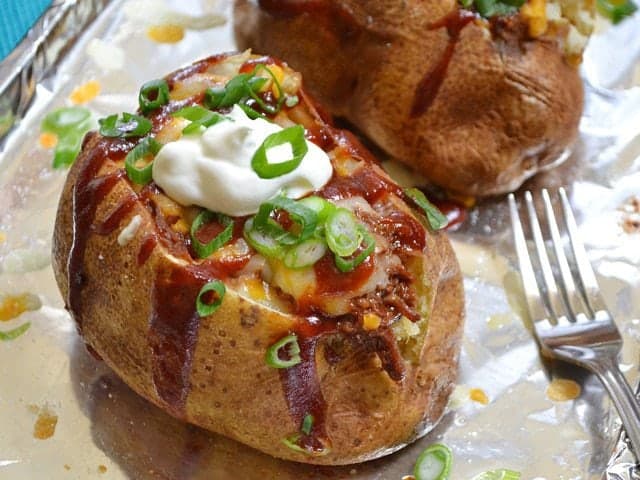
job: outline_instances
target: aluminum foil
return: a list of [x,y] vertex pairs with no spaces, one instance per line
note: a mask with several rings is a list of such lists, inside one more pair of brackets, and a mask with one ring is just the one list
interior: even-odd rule
[[[99,9],[97,20],[70,46],[66,41],[71,25],[52,31],[39,48],[45,53],[70,50],[54,70],[45,64],[30,83],[33,96],[23,120],[8,134],[0,154],[0,257],[0,296],[26,292],[36,295],[41,307],[0,325],[2,332],[28,321],[32,327],[14,341],[0,342],[0,411],[4,412],[0,440],[0,478],[5,479],[108,479],[267,479],[271,478],[400,479],[411,472],[419,451],[435,441],[446,443],[454,452],[453,479],[464,480],[489,469],[508,468],[522,472],[522,479],[630,480],[640,478],[620,433],[618,417],[597,379],[583,371],[567,365],[542,360],[533,338],[521,294],[504,198],[486,201],[473,209],[466,224],[451,236],[465,275],[467,320],[460,367],[460,381],[444,418],[432,433],[394,455],[364,464],[337,468],[319,468],[277,460],[225,438],[179,422],[137,396],[106,367],[88,354],[65,309],[52,275],[49,256],[55,210],[66,172],[51,169],[52,152],[38,145],[39,123],[45,113],[66,104],[73,89],[90,80],[98,80],[101,93],[87,104],[96,118],[135,107],[139,85],[202,57],[235,47],[229,23],[216,27],[215,11],[231,18],[228,2],[138,0],[97,2],[79,1],[62,3]],[[640,192],[640,14],[615,28],[604,28],[591,40],[583,66],[587,97],[579,142],[566,163],[531,180],[524,188],[567,186],[603,293],[626,341],[620,363],[630,382],[637,383],[640,324],[640,233],[624,231],[625,203]],[[185,37],[177,43],[163,44],[149,40],[148,27],[177,18],[185,27]],[[552,401],[547,392],[551,380],[559,378],[571,379],[579,383],[582,392],[576,400]],[[46,439],[34,439],[34,427],[44,411],[57,418],[54,435]],[[482,390],[488,403],[470,392]],[[16,100],[5,92],[2,101]],[[7,76],[6,61],[0,69]]]

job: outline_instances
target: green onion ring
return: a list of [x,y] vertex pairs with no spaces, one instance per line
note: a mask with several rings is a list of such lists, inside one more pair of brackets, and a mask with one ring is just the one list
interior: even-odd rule
[[362,231],[353,213],[345,208],[339,207],[330,213],[325,223],[325,234],[328,245],[332,252],[341,257],[347,257],[353,254],[362,242]]
[[269,258],[279,258],[284,254],[283,247],[279,244],[275,238],[268,233],[254,228],[254,221],[253,218],[246,220],[244,227],[243,232],[244,237],[248,244],[256,250],[256,251]]
[[452,460],[452,452],[448,447],[442,444],[437,443],[429,446],[421,453],[416,462],[414,470],[414,476],[416,480],[448,480],[450,472]]
[[[254,154],[251,161],[251,165],[253,169],[260,178],[269,179],[281,176],[295,170],[300,164],[308,151],[308,147],[304,135],[304,128],[300,125],[296,125],[271,134],[268,136]],[[292,149],[293,157],[286,161],[275,163],[269,163],[267,156],[267,152],[272,148],[286,143],[290,144]]]
[[[139,107],[142,113],[145,114],[162,106],[167,104],[169,101],[169,88],[165,79],[156,79],[143,84],[140,90],[138,99],[139,101]],[[151,100],[150,96],[155,96],[155,98]]]
[[135,146],[125,157],[125,169],[128,177],[136,184],[145,185],[152,180],[152,176],[153,160],[146,165],[140,168],[135,165],[139,160],[149,155],[155,157],[163,146],[152,137],[145,137],[142,141]]
[[[226,292],[226,288],[223,282],[217,279],[209,282],[204,285],[199,292],[196,301],[196,309],[199,316],[204,317],[211,315],[220,308]],[[206,303],[202,300],[203,295],[211,291],[216,292],[216,298],[213,303]]]
[[[265,356],[265,362],[269,367],[280,369],[289,368],[298,364],[301,362],[300,349],[296,334],[291,334],[276,342],[267,349]],[[286,360],[281,359],[279,355],[280,351],[285,351],[289,354],[290,358]]]
[[336,205],[329,201],[321,197],[312,195],[313,196],[304,197],[296,202],[315,211],[318,215],[318,224],[324,224],[328,217],[332,212],[336,210]]
[[299,269],[308,267],[314,264],[324,256],[327,250],[326,244],[323,240],[316,238],[310,238],[290,248],[286,253],[283,259],[285,266],[291,269]]
[[[206,258],[225,244],[230,241],[233,235],[234,222],[231,218],[223,214],[204,210],[197,215],[190,228],[191,245],[199,258]],[[206,244],[204,244],[198,240],[197,233],[203,224],[209,223],[214,219],[225,227],[219,234]]]
[[[272,199],[262,204],[254,218],[253,227],[272,236],[280,245],[293,245],[301,242],[309,238],[314,234],[318,221],[318,216],[315,211],[287,197],[280,196]],[[296,234],[286,230],[274,220],[270,218],[270,214],[277,209],[286,211],[289,215],[292,221],[299,226],[300,232]]]
[[363,247],[362,251],[352,258],[346,258],[338,255],[334,255],[335,262],[336,266],[341,272],[346,273],[352,271],[364,261],[375,249],[375,239],[363,226],[359,225],[359,229],[362,236],[362,243]]

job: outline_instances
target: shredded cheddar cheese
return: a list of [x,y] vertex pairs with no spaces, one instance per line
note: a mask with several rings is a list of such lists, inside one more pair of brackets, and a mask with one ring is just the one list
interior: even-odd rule
[[469,396],[472,401],[485,405],[489,404],[489,399],[487,395],[482,389],[478,388],[472,388],[469,392]]
[[262,280],[258,278],[249,278],[246,282],[247,291],[252,299],[259,301],[264,301],[268,299],[267,291],[265,289],[264,284]]
[[547,388],[546,395],[550,400],[559,402],[573,400],[579,397],[581,392],[581,386],[574,381],[566,379],[554,379]]
[[95,98],[99,94],[101,90],[101,86],[99,82],[95,80],[91,80],[79,86],[73,90],[69,98],[72,103],[77,105],[86,103],[90,101]]
[[56,134],[49,132],[42,132],[39,138],[39,143],[43,148],[48,149],[52,149],[57,145],[58,141],[58,137]]
[[184,37],[185,32],[183,27],[176,25],[164,24],[162,25],[158,25],[150,26],[147,30],[147,36],[152,40],[158,43],[176,43],[182,40]]
[[363,318],[363,328],[366,330],[377,330],[381,323],[381,318],[377,314],[371,313],[366,313]]
[[529,33],[532,38],[537,38],[543,35],[548,30],[548,24],[546,12],[546,0],[529,0],[521,7],[520,11],[524,19],[528,21],[529,27]]
[[6,238],[6,234],[4,232],[0,231],[0,244],[5,242],[7,237]]

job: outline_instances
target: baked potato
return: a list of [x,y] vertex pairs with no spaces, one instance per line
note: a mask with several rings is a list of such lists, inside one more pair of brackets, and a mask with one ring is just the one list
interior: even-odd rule
[[[89,133],[65,183],[56,219],[53,246],[53,267],[60,290],[86,344],[136,392],[174,416],[236,440],[274,456],[306,463],[338,465],[364,461],[392,452],[428,431],[439,420],[455,381],[463,321],[463,293],[459,267],[446,235],[438,230],[440,217],[420,192],[398,188],[351,133],[334,128],[302,89],[301,75],[277,59],[245,53],[213,56],[141,87],[139,113],[102,118],[99,132]],[[253,145],[247,166],[205,160],[214,151],[239,156],[259,127],[271,133]],[[234,216],[234,202],[246,206],[264,186],[289,176],[295,180],[255,206]],[[256,177],[250,182],[214,182],[210,174],[235,169]],[[325,159],[330,170],[319,186],[296,177],[298,171],[322,172]],[[219,196],[208,210],[189,197],[196,192]],[[271,156],[283,145],[290,149],[277,161]],[[186,175],[188,189],[175,188]]]
[[521,0],[467,0],[465,9],[454,0],[398,0],[370,1],[342,0],[236,0],[234,12],[235,35],[240,48],[253,48],[278,55],[303,74],[308,90],[335,115],[344,118],[392,157],[403,162],[443,189],[461,195],[488,196],[515,190],[529,176],[564,159],[576,137],[583,104],[583,88],[577,67],[593,23],[594,2],[590,0],[529,0],[518,10]]

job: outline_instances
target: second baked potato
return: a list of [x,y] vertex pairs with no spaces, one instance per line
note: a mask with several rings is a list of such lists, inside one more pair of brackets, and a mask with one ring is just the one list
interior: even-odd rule
[[458,194],[484,196],[513,191],[529,176],[563,158],[576,137],[583,104],[583,88],[576,66],[589,31],[594,2],[579,0],[530,0],[519,13],[511,6],[518,1],[506,1],[501,5],[510,9],[511,15],[496,15],[486,19],[451,0],[392,0],[370,1],[342,0],[236,0],[234,15],[236,37],[240,47],[273,52],[303,73],[308,88],[334,114],[345,118],[390,155],[412,167],[433,183]]

